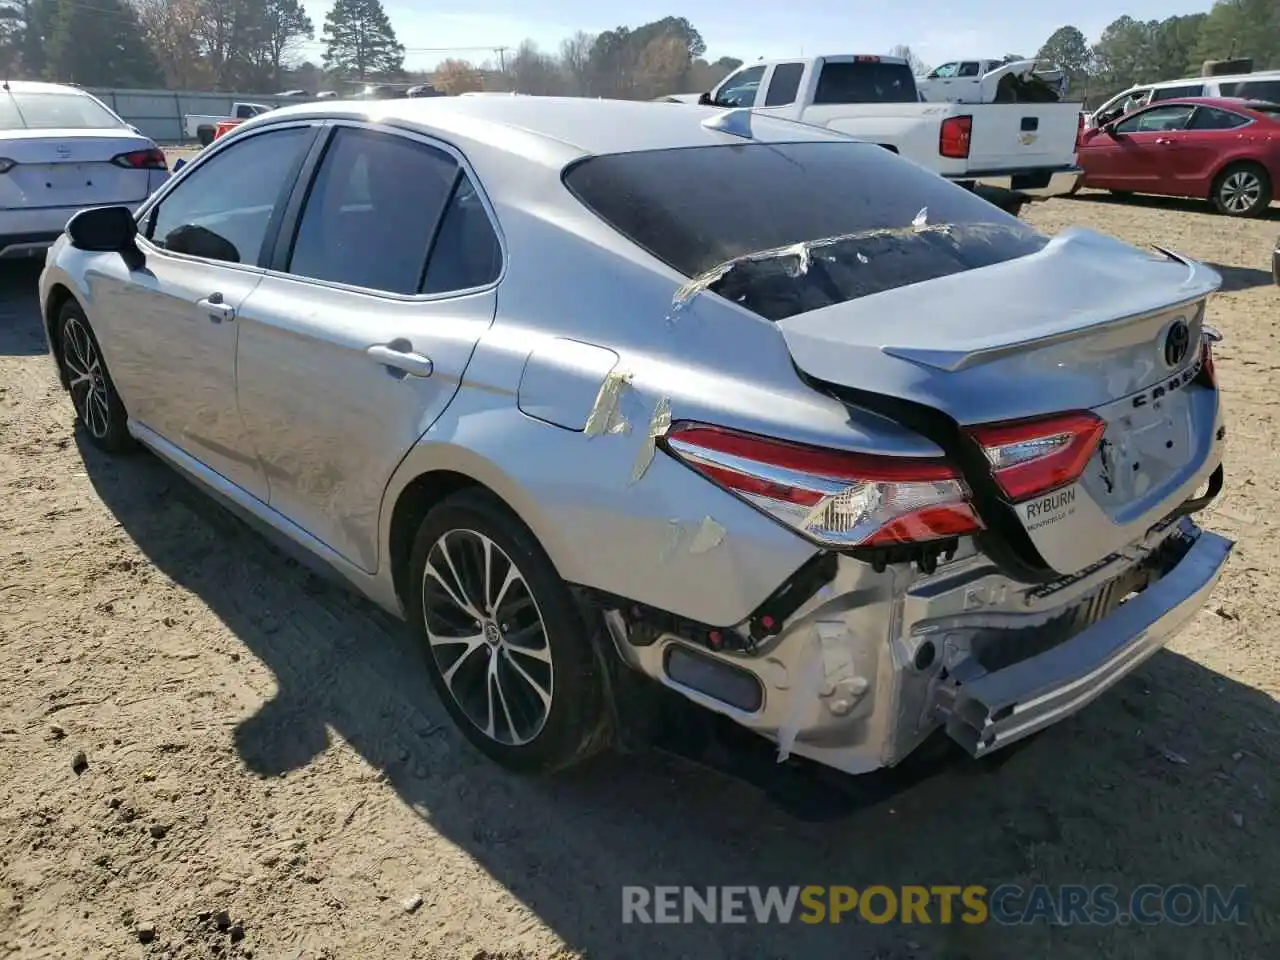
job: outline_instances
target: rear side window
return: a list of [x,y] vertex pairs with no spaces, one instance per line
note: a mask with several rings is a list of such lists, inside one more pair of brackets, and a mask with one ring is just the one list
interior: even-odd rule
[[1244,81],[1237,84],[1233,96],[1280,103],[1280,80]]
[[437,294],[471,289],[487,285],[497,279],[501,268],[501,249],[491,221],[470,178],[463,175],[458,182],[431,250],[422,293]]
[[[768,293],[768,305],[748,293],[736,299],[772,319],[809,308],[814,296],[834,302],[976,266],[1010,259],[1039,250],[1047,239],[979,197],[873,144],[850,142],[806,142],[711,146],[600,156],[578,162],[567,170],[564,182],[579,200],[624,236],[690,278],[749,255],[810,241],[834,241],[828,245],[815,244],[811,282],[797,284],[794,255],[771,280],[785,289]],[[824,276],[835,286],[820,290]]]
[[1203,84],[1194,84],[1162,88],[1158,88],[1153,91],[1149,102],[1153,102],[1188,97],[1202,96]]
[[804,69],[804,65],[799,63],[783,63],[775,66],[769,85],[764,106],[781,106],[793,103],[796,98]]
[[1195,112],[1187,129],[1196,130],[1225,130],[1245,125],[1249,122],[1249,118],[1233,112],[1216,108],[1201,106]]
[[403,137],[355,128],[339,128],[328,146],[300,219],[288,272],[295,275],[404,295],[417,294],[426,264],[428,248],[460,174],[459,166],[449,153]]
[[827,62],[823,64],[814,98],[814,104],[841,104],[895,102],[918,102],[918,95],[911,69],[904,63],[869,61]]

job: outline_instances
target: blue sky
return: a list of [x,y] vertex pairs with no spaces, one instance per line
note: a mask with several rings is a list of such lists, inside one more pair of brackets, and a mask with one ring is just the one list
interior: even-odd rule
[[[400,40],[409,50],[405,64],[411,69],[428,69],[447,55],[479,61],[492,57],[493,46],[515,46],[528,37],[550,53],[558,48],[560,40],[578,30],[598,32],[623,24],[633,27],[669,15],[683,15],[703,34],[711,60],[724,54],[744,59],[850,52],[886,52],[895,45],[906,43],[924,60],[935,65],[953,59],[1014,53],[1033,55],[1050,33],[1066,21],[1078,26],[1092,43],[1106,25],[1125,13],[1141,21],[1207,10],[1213,0],[1079,0],[1067,5],[1009,0],[974,0],[961,4],[929,0],[808,0],[794,5],[768,0],[727,4],[708,0],[627,0],[614,4],[591,0],[491,0],[485,2],[382,0]],[[318,60],[320,30],[331,0],[303,0],[317,28],[317,43],[303,48],[303,54]],[[430,48],[459,48],[449,53]]]

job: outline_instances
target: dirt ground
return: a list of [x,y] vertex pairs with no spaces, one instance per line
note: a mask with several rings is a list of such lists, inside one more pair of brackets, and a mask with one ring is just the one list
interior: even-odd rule
[[[573,958],[1022,958],[1260,957],[1280,955],[1280,664],[1280,572],[1275,553],[1280,432],[1274,391],[1280,383],[1280,292],[1265,273],[1280,221],[1233,222],[1192,203],[1115,201],[1089,194],[1036,207],[1027,217],[1046,231],[1082,223],[1139,243],[1156,242],[1212,263],[1227,279],[1210,312],[1227,337],[1218,354],[1230,425],[1228,491],[1205,521],[1239,542],[1216,596],[1173,645],[1082,714],[1052,730],[995,770],[970,765],[946,772],[877,807],[824,824],[797,822],[746,785],[658,754],[608,761],[591,776],[554,784],[514,779],[489,766],[448,726],[405,628],[288,560],[149,455],[110,461],[77,442],[71,405],[57,387],[40,333],[31,266],[0,270],[0,956],[95,958]],[[622,926],[621,884],[1000,884],[1245,884],[1249,889],[1249,923],[1232,927],[962,926]]]

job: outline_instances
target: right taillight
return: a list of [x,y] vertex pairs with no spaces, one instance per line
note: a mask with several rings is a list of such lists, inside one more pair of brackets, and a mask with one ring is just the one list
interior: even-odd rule
[[684,464],[812,540],[833,547],[884,546],[944,539],[977,532],[982,526],[969,501],[969,492],[956,469],[944,460],[869,455],[809,446],[702,424],[684,423],[674,426],[664,439],[664,449]]
[[1017,503],[1073,483],[1080,477],[1095,451],[1106,429],[1106,422],[1090,412],[1080,411],[1063,414],[977,426],[969,429],[969,434],[980,446],[990,465],[993,478],[1007,497]]
[[1078,114],[1077,129],[1075,143],[1075,148],[1077,153],[1082,143],[1086,127],[1085,122],[1085,114],[1082,112]]
[[954,159],[965,159],[969,157],[970,151],[972,128],[972,117],[968,115],[946,117],[941,123],[939,139],[939,152],[942,157]]
[[1216,370],[1213,352],[1213,344],[1221,341],[1222,335],[1216,330],[1206,325],[1202,329],[1202,350],[1200,371],[1196,377],[1206,386],[1217,387]]

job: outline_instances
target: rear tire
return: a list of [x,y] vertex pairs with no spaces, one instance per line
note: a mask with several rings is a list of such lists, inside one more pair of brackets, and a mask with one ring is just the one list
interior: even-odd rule
[[1257,164],[1249,163],[1237,163],[1229,166],[1222,171],[1214,182],[1211,199],[1216,209],[1224,215],[1236,217],[1259,217],[1269,208],[1272,198],[1272,186],[1266,170]]
[[114,385],[97,339],[80,305],[75,300],[68,300],[60,310],[57,323],[62,365],[67,377],[71,399],[80,423],[92,443],[110,454],[128,453],[136,445],[128,430],[128,415]]
[[497,499],[486,491],[471,489],[446,498],[428,513],[417,532],[412,551],[408,619],[422,637],[428,673],[451,718],[471,743],[497,764],[519,773],[550,774],[580,765],[610,744],[611,732],[604,669],[593,638],[593,625],[531,532]]

